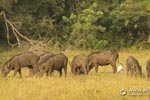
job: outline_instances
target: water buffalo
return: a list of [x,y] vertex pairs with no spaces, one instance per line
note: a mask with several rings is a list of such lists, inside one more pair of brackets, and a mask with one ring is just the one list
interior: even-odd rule
[[148,81],[150,78],[150,58],[148,59],[147,60],[146,66],[147,76]]
[[74,57],[71,63],[71,72],[74,74],[79,74],[83,73],[87,74],[88,58],[86,55],[82,54],[80,55],[78,55]]
[[49,52],[47,52],[43,53],[43,54],[39,56],[38,65],[40,65],[45,62],[51,57],[55,55],[54,54]]
[[127,77],[128,75],[129,77],[129,71],[130,73],[131,78],[133,75],[135,76],[139,76],[142,77],[142,70],[140,65],[137,59],[132,56],[129,56],[126,61]]
[[[112,51],[108,50],[109,51],[101,51],[93,52],[88,55],[88,65],[89,63],[88,68],[88,73],[95,65],[96,74],[98,71],[98,67],[99,65],[104,66],[111,64],[111,65],[113,69],[113,73],[116,73],[117,69],[116,67],[116,63],[117,59],[119,59],[119,55],[116,51]],[[117,61],[119,62],[119,60]]]
[[8,73],[12,70],[14,70],[14,75],[15,77],[18,71],[20,75],[21,78],[22,76],[21,71],[21,67],[28,67],[30,72],[29,71],[29,75],[30,77],[32,73],[32,75],[38,71],[38,66],[37,64],[39,57],[31,52],[24,52],[26,53],[19,54],[12,57],[7,61],[5,62],[2,68],[2,74],[5,78],[6,77]]
[[55,70],[57,70],[60,74],[60,78],[62,75],[62,69],[63,67],[65,74],[65,78],[67,75],[67,66],[68,60],[67,56],[63,55],[65,54],[60,53],[58,54],[56,54],[48,59],[45,63],[42,63],[39,67],[40,72],[39,73],[39,74],[41,78],[45,72],[46,74],[46,76],[51,75],[53,74],[51,73]]
[[[47,61],[50,57],[54,55],[55,54],[45,51],[47,52],[43,51],[33,50],[35,51],[31,51],[31,52],[39,57],[38,64],[38,66],[39,66],[43,63]],[[39,72],[39,69],[38,70]],[[39,68],[39,67],[38,67],[38,68]]]

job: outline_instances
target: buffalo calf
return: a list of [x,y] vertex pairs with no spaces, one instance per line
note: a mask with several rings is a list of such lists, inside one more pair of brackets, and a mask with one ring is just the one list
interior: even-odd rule
[[62,69],[63,67],[65,74],[65,78],[67,75],[67,66],[68,60],[67,56],[63,55],[65,54],[60,53],[58,54],[56,54],[48,59],[46,62],[42,63],[39,67],[40,72],[39,73],[40,77],[44,75],[42,74],[46,73],[47,77],[49,75],[52,75],[52,71],[53,73],[55,69],[56,70],[60,73],[60,78],[62,75]]
[[86,55],[82,54],[80,55],[78,55],[74,57],[71,63],[71,72],[74,74],[83,74],[81,73],[87,74],[88,58]]
[[126,61],[127,75],[128,77],[130,72],[130,74],[131,78],[134,74],[134,76],[138,76],[142,77],[142,70],[140,65],[137,59],[131,56],[129,56]]
[[43,54],[39,56],[38,65],[40,65],[45,62],[51,57],[55,55],[54,54],[49,52],[47,52],[43,53]]

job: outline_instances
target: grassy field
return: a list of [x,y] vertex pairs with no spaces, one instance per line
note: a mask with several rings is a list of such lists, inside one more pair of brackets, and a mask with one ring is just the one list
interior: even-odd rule
[[[90,72],[88,76],[86,75],[80,75],[76,76],[71,73],[70,71],[70,67],[68,64],[68,74],[66,78],[63,76],[61,79],[56,71],[54,74],[54,77],[50,77],[46,78],[44,75],[44,77],[39,79],[40,78],[31,77],[33,78],[28,78],[28,69],[26,68],[22,68],[23,78],[19,78],[19,77],[18,73],[16,77],[13,77],[13,71],[10,72],[7,78],[4,78],[0,77],[0,100],[142,100],[146,100],[150,99],[150,82],[145,79],[135,78],[127,78],[126,73],[126,69],[125,62],[127,57],[131,55],[135,56],[139,61],[142,66],[143,72],[145,75],[146,73],[146,68],[145,70],[146,63],[146,59],[150,56],[150,52],[148,51],[143,51],[125,50],[121,50],[120,52],[119,50],[120,59],[119,57],[121,63],[122,61],[123,65],[123,69],[124,68],[123,72],[114,74],[112,72],[112,68],[111,66],[99,67],[99,72],[97,73],[96,74],[94,69]],[[0,66],[8,59],[13,55],[20,53],[18,52],[22,52],[25,50],[8,50],[10,51],[5,51],[0,53]],[[92,51],[76,50],[67,50],[62,52],[68,56],[70,62],[72,59],[74,55],[85,53],[83,54],[87,54],[91,52]],[[139,89],[147,89],[147,92],[130,92],[131,89],[137,89],[140,91]],[[120,91],[123,87],[127,92],[128,93],[124,96],[120,95]],[[49,51],[56,52],[60,52],[56,50],[51,50]],[[135,95],[139,94],[139,96],[133,96],[135,93]]]

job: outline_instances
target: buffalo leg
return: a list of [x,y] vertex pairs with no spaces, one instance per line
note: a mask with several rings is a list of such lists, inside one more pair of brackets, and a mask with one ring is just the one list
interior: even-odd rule
[[52,74],[49,69],[46,71],[46,75],[47,77],[50,76],[50,72],[52,77]]
[[130,75],[132,78],[133,74],[133,70],[132,69]]
[[16,68],[14,71],[14,77],[15,77],[18,71]]
[[87,75],[89,72],[89,64],[87,67]]
[[32,74],[34,74],[32,65],[30,65],[26,67],[30,68],[29,69],[29,77],[32,76],[34,75]]
[[60,78],[62,75],[62,68],[58,71],[60,71]]
[[88,64],[87,69],[87,75],[89,73],[92,66],[92,64]]
[[17,73],[17,71],[18,73],[20,68],[16,66],[14,70],[14,77],[15,77]]
[[20,73],[20,78],[22,78],[22,74],[21,69],[22,68],[18,69],[19,75]]
[[29,77],[33,76],[34,73],[33,68],[29,68]]
[[39,73],[39,77],[42,77],[44,73],[44,71],[40,71]]
[[137,68],[137,66],[133,67],[136,69],[132,72],[134,72],[134,77],[135,77],[139,76],[139,73],[136,68]]
[[46,75],[48,78],[48,71],[46,71]]
[[127,78],[129,76],[129,72],[130,72],[129,66],[125,66],[127,67]]
[[54,76],[54,72],[51,72],[51,70],[48,70],[48,76],[52,76],[50,77]]
[[[64,69],[65,77],[67,76],[67,67],[65,65]],[[75,70],[74,69],[74,71],[75,71]]]
[[96,63],[95,68],[96,73],[98,73],[98,65]]
[[73,67],[73,74],[76,74],[76,69],[77,68]]
[[52,78],[53,74],[52,76],[54,70],[51,66],[48,71],[49,71],[48,73]]
[[38,66],[36,65],[34,65],[33,68],[34,73],[32,74],[36,74],[39,70],[38,71]]
[[75,72],[77,75],[80,74],[80,68],[77,67],[75,71]]
[[113,63],[111,65],[113,69],[113,73],[116,73],[117,71],[116,65],[117,64]]
[[132,66],[130,70],[130,76],[132,77],[136,75],[136,71],[135,66]]
[[38,73],[37,74],[37,75],[40,79],[44,74],[46,72],[45,69],[40,69]]
[[53,72],[51,71],[49,71],[49,75],[52,77],[53,76]]
[[88,71],[87,75],[90,71],[94,66],[94,64],[89,64],[87,68],[87,73]]
[[129,76],[130,70],[127,70],[127,78]]
[[52,76],[54,77],[54,69],[52,72]]
[[85,74],[87,74],[87,70],[86,67],[82,67],[84,71]]

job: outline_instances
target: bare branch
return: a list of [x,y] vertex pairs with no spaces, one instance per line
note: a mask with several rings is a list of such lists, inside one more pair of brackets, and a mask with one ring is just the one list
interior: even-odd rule
[[2,15],[3,15],[4,21],[6,28],[7,40],[8,43],[11,47],[12,45],[10,42],[9,30],[7,22],[6,16],[4,11],[1,11]]
[[[8,43],[12,48],[17,45],[20,46],[21,46],[21,42],[20,41],[19,36],[26,40],[33,46],[34,46],[34,43],[29,39],[20,33],[16,28],[6,17],[5,10],[4,11],[2,7],[0,11],[0,16],[3,16],[5,25],[6,27],[7,41]],[[8,26],[9,24],[11,28],[13,33],[15,36],[18,43],[13,45],[13,44],[10,43],[10,39],[9,26]]]
[[20,33],[13,25],[14,24],[10,24],[12,23],[7,19],[6,20],[7,22],[17,34],[29,42],[30,42],[31,45],[33,45],[32,41]]
[[17,35],[15,31],[14,30],[13,28],[12,30],[17,40],[19,48],[21,45],[20,40]]

